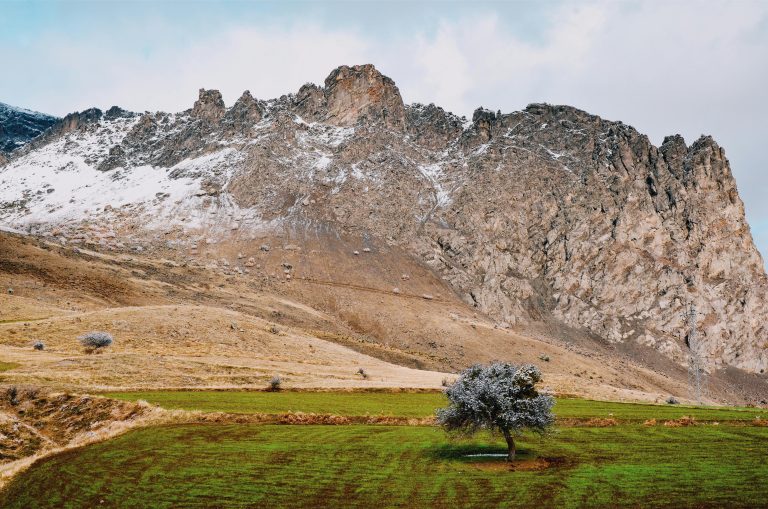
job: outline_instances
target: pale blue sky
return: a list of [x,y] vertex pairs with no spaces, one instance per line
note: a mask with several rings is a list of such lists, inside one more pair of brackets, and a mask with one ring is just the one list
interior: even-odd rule
[[396,81],[406,101],[433,102],[462,115],[480,105],[509,112],[536,101],[568,104],[633,125],[659,144],[665,134],[682,133],[690,144],[702,133],[712,134],[725,149],[734,170],[758,247],[768,256],[768,158],[765,147],[768,129],[768,2],[754,1],[487,2],[367,2],[101,1],[97,2],[0,0],[0,37],[3,77],[0,81],[0,101],[59,115],[92,106],[107,107],[115,104],[138,111],[162,109],[173,112],[191,107],[199,87],[219,88],[230,105],[245,88],[261,99],[295,91],[306,81],[320,82],[337,65],[371,62]]

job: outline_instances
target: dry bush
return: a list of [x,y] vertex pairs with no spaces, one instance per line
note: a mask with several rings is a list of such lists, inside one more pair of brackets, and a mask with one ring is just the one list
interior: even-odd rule
[[669,420],[664,422],[664,426],[671,427],[680,427],[691,426],[696,425],[696,421],[694,417],[688,416],[683,416],[679,419]]
[[335,425],[343,425],[351,423],[349,418],[345,416],[307,413],[298,412],[283,414],[279,416],[279,422],[282,424],[290,424],[295,425],[299,424],[308,425],[312,424]]
[[6,397],[9,403],[13,406],[18,405],[19,402],[18,397],[19,393],[16,386],[10,386],[6,391]]
[[591,418],[585,422],[585,426],[594,427],[610,427],[618,425],[618,421],[613,418]]
[[654,418],[646,420],[643,424],[645,426],[656,426],[657,424],[657,420]]

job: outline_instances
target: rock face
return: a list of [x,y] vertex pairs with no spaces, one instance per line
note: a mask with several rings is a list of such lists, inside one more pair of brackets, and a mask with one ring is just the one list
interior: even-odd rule
[[[700,309],[699,342],[710,369],[732,366],[758,373],[768,369],[768,284],[725,153],[709,136],[688,145],[680,136],[669,136],[659,148],[630,126],[600,118],[571,107],[534,104],[519,112],[505,113],[479,108],[470,122],[433,105],[404,105],[396,85],[370,65],[337,68],[321,86],[306,84],[295,94],[260,102],[247,93],[228,109],[217,91],[202,91],[192,110],[174,115],[163,113],[63,122],[78,125],[25,153],[14,155],[0,172],[0,220],[38,233],[88,222],[121,229],[138,242],[172,232],[191,242],[246,235],[257,230],[291,228],[360,236],[404,247],[443,277],[472,306],[508,324],[563,324],[620,347],[648,347],[682,365],[690,354],[681,312],[692,302]],[[66,183],[55,180],[62,171],[73,175]]]
[[0,103],[0,153],[4,152],[8,153],[22,146],[32,139],[38,136],[57,121],[56,117],[32,111],[14,107]]
[[349,126],[364,118],[373,121],[380,120],[388,127],[403,127],[405,118],[404,105],[398,89],[393,81],[380,73],[371,65],[349,67],[345,66],[337,68],[326,78],[324,94],[327,105],[326,121],[332,125],[343,126]]
[[227,111],[225,115],[227,120],[231,125],[233,129],[240,131],[246,130],[253,125],[257,123],[262,119],[264,112],[264,107],[253,97],[249,91],[245,91],[239,99],[235,103],[232,108]]
[[199,98],[194,105],[191,114],[193,117],[208,121],[217,121],[223,117],[226,109],[224,103],[221,93],[217,90],[211,90],[199,89]]

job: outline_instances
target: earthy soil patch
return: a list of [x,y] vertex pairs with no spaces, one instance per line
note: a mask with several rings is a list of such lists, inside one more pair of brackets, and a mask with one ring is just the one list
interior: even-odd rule
[[563,458],[545,458],[518,459],[510,463],[503,458],[499,458],[495,460],[481,461],[472,461],[470,464],[474,467],[482,470],[491,471],[538,471],[552,468],[565,466],[568,462]]

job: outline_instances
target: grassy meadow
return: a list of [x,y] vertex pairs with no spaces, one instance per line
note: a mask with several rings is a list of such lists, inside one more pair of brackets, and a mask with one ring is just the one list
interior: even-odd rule
[[[748,422],[768,413],[761,409],[692,407],[602,402],[565,398],[556,400],[555,411],[562,423],[548,437],[526,435],[519,440],[518,458],[512,467],[498,456],[505,453],[502,439],[485,434],[459,440],[432,426],[359,425],[181,424],[138,429],[112,439],[42,459],[13,479],[0,494],[0,508],[99,508],[402,507],[535,507],[539,508],[614,507],[758,507],[768,505],[768,464],[765,460],[768,428]],[[432,392],[287,392],[164,391],[108,394],[124,400],[143,399],[168,408],[247,413],[309,412],[354,416],[426,417],[446,403],[443,394]],[[700,425],[677,427],[663,426],[663,421],[685,415],[695,416]],[[568,419],[615,418],[612,426],[569,423]],[[641,424],[648,419],[658,419],[656,426]]]
[[425,426],[306,426],[248,425],[182,425],[140,429],[108,441],[46,458],[16,478],[0,496],[0,506],[7,508],[151,507],[155,508],[264,507],[529,507],[545,508],[596,507],[763,507],[768,497],[768,464],[764,457],[768,428],[745,426],[705,426],[678,428],[623,425],[604,428],[564,427],[548,438],[527,437],[521,441],[516,471],[497,459],[466,456],[479,453],[504,453],[500,442],[484,435],[463,441],[448,440],[442,430]]
[[[146,392],[125,392],[107,393],[103,396],[130,401],[143,400],[170,409],[198,410],[208,412],[279,414],[289,412],[320,413],[353,416],[378,415],[405,417],[426,417],[435,414],[435,409],[448,404],[445,396],[439,392],[376,392],[372,391],[328,392],[294,391],[270,392],[248,391],[150,391]],[[725,407],[696,407],[680,405],[661,405],[607,402],[570,398],[558,398],[553,411],[558,418],[613,418],[617,420],[631,422],[642,422],[648,419],[676,419],[686,415],[701,421],[751,420],[758,416],[768,418],[768,410],[751,408]]]

